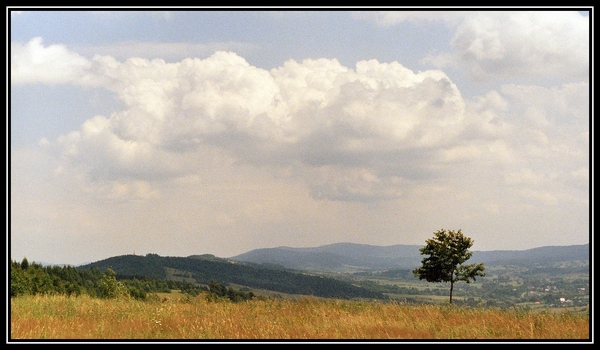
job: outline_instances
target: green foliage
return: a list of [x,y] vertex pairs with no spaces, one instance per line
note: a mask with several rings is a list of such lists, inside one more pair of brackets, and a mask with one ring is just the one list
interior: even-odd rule
[[169,292],[173,289],[179,289],[183,293],[194,296],[205,290],[205,288],[186,282],[168,281],[147,277],[118,276],[112,268],[107,268],[105,274],[99,268],[92,268],[81,270],[72,266],[44,266],[34,262],[30,263],[25,257],[22,262],[10,261],[10,297],[16,297],[22,295],[31,295],[42,294],[46,295],[61,294],[72,296],[86,294],[95,297],[112,298],[122,296],[145,300],[148,293]]
[[155,254],[149,254],[145,256],[128,255],[110,258],[77,268],[81,270],[92,268],[105,269],[112,266],[117,274],[123,276],[144,276],[167,280],[167,268],[183,272],[193,278],[197,284],[208,285],[212,279],[227,284],[233,284],[246,286],[250,288],[271,290],[277,292],[339,298],[369,298],[386,299],[383,294],[332,278],[312,275],[295,271],[268,268],[263,266],[245,263],[232,262],[226,259],[204,258],[200,256],[188,257],[162,257]]
[[428,255],[428,257],[422,259],[422,266],[413,270],[413,274],[421,280],[424,279],[430,282],[450,282],[450,303],[452,303],[452,294],[454,283],[458,281],[464,281],[468,283],[475,281],[478,276],[485,276],[483,263],[466,265],[462,264],[470,258],[473,253],[467,250],[474,244],[472,239],[464,236],[460,229],[456,231],[442,229],[434,232],[434,238],[426,239],[426,245],[420,251],[422,255]]
[[11,265],[11,273],[10,296],[13,297],[21,295],[31,294],[31,289],[26,276],[20,268],[20,267],[15,268],[14,265]]
[[122,297],[129,296],[129,291],[125,285],[116,279],[116,273],[111,269],[113,268],[108,268],[105,273],[100,285],[100,295],[102,298],[106,298],[110,299]]
[[10,268],[11,286],[10,293],[11,297],[22,295],[47,294],[57,294],[78,295],[82,292],[81,279],[75,268],[67,266],[61,267],[57,266],[51,267],[45,267],[40,264],[34,262],[30,264],[25,257],[20,264],[15,261],[11,261]]
[[78,267],[78,270],[83,271],[94,267],[101,270],[105,270],[110,267],[120,276],[145,277],[150,277],[156,279],[164,280],[168,277],[162,263],[161,257],[155,254],[147,254],[146,256],[130,255],[117,256],[94,263]]
[[213,280],[211,280],[208,286],[208,292],[205,298],[209,301],[228,300],[235,302],[239,302],[253,299],[255,295],[251,292],[245,292],[238,290],[237,291],[230,287],[229,288],[224,285],[217,282]]
[[21,269],[26,270],[28,268],[29,264],[29,263],[26,257],[22,260],[20,267],[21,265]]

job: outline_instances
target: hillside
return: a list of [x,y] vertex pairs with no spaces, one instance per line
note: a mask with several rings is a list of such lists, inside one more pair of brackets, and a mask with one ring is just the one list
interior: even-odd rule
[[524,266],[533,265],[539,265],[546,266],[555,263],[569,261],[589,261],[590,247],[588,243],[583,245],[559,246],[548,246],[519,251],[507,250],[485,251],[474,251],[472,259],[483,262],[488,266],[497,265],[520,265]]
[[[378,246],[349,243],[338,243],[308,248],[301,248],[281,247],[257,249],[229,258],[233,260],[263,264],[272,264],[291,269],[325,272],[351,272],[396,269],[413,269],[419,266],[423,257],[418,250],[423,247],[419,245],[402,245]],[[515,250],[474,251],[470,262],[482,262],[488,266],[501,264],[520,265],[545,265],[562,261],[589,261],[589,244],[584,245],[562,246],[549,246],[519,251]]]
[[282,247],[257,249],[229,258],[233,260],[264,264],[273,264],[292,269],[325,272],[353,272],[366,270],[375,270],[395,268],[412,268],[420,263],[421,257],[418,249],[422,246],[410,245],[378,246],[348,243],[336,243],[333,244],[309,248],[300,248]]
[[382,293],[373,291],[334,279],[283,269],[279,267],[264,266],[225,259],[207,255],[184,257],[164,257],[154,254],[149,254],[145,256],[127,255],[113,257],[78,267],[79,270],[96,268],[103,271],[110,267],[119,275],[136,276],[144,276],[162,279],[174,279],[191,278],[199,284],[207,284],[214,280],[225,285],[232,284],[257,289],[264,289],[282,293],[312,295],[321,297],[336,298],[385,298]]

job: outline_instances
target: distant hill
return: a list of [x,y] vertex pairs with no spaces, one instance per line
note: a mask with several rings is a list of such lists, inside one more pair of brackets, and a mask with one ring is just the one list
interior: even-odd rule
[[411,268],[418,265],[422,258],[419,251],[420,246],[412,245],[377,246],[371,245],[348,243],[336,243],[317,247],[307,248],[300,248],[282,247],[257,249],[229,258],[233,260],[264,264],[273,264],[292,269],[327,272],[354,272],[358,271],[397,268]]
[[[300,270],[326,272],[351,272],[394,269],[413,269],[419,266],[423,257],[419,251],[422,245],[400,245],[382,246],[348,243],[336,243],[310,248],[301,248],[281,247],[257,249],[229,258],[233,260],[263,264],[279,265],[285,268]],[[562,246],[549,246],[520,251],[512,250],[482,251],[473,251],[473,255],[469,262],[482,262],[487,266],[499,264],[528,265],[537,264],[546,265],[553,262],[577,260],[584,261],[589,261],[589,244],[584,245]]]
[[276,266],[260,265],[216,257],[212,255],[195,255],[188,257],[164,257],[154,254],[149,254],[145,256],[129,255],[117,256],[77,267],[80,270],[96,268],[104,271],[110,267],[119,275],[128,276],[144,276],[161,279],[182,280],[192,279],[199,284],[208,284],[212,280],[225,285],[233,284],[255,289],[261,289],[290,294],[297,294],[333,298],[368,298],[377,299],[386,298],[383,294],[339,280],[286,269]]
[[509,250],[481,251],[474,251],[471,260],[475,260],[483,262],[487,265],[505,265],[509,264],[516,265],[530,265],[534,264],[541,265],[547,265],[558,262],[573,261],[589,261],[590,247],[588,243],[583,245],[557,246],[548,246],[519,251]]
[[[400,245],[382,246],[348,243],[337,243],[309,248],[298,248],[284,247],[257,249],[229,258],[221,258],[210,254],[194,255],[187,257],[163,257],[156,254],[149,254],[145,256],[129,255],[117,256],[92,263],[78,266],[79,270],[97,268],[103,271],[110,267],[119,275],[157,278],[166,280],[193,281],[200,284],[208,284],[212,280],[227,285],[232,284],[253,289],[260,289],[283,293],[339,298],[386,298],[381,292],[349,283],[340,279],[326,277],[321,273],[347,273],[404,269],[406,273],[420,265],[423,257],[419,251],[421,245]],[[558,262],[576,261],[589,263],[590,244],[567,246],[549,246],[519,251],[514,250],[474,251],[469,263],[483,262],[486,266],[501,265],[519,265],[527,267],[549,267]]]

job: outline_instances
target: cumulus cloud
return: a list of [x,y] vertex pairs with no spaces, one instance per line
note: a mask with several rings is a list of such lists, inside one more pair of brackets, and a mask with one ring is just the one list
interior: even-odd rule
[[[96,74],[96,80],[117,93],[126,108],[109,116],[96,116],[85,122],[80,129],[58,139],[65,160],[85,171],[90,177],[114,180],[121,178],[146,179],[151,176],[186,176],[193,166],[184,161],[188,155],[210,146],[222,149],[241,161],[295,168],[300,164],[314,171],[298,171],[311,174],[307,179],[320,195],[342,198],[346,194],[353,196],[393,196],[398,191],[393,187],[418,168],[404,169],[414,163],[414,155],[408,156],[406,150],[442,146],[458,135],[464,107],[460,93],[446,75],[440,71],[413,72],[398,63],[380,63],[374,60],[359,62],[355,69],[344,67],[338,61],[325,59],[287,62],[281,67],[269,71],[251,66],[239,55],[228,52],[218,52],[206,59],[188,59],[171,64],[162,61],[133,58],[121,63],[108,56],[98,56],[84,66],[90,68],[81,75]],[[430,157],[429,151],[424,151],[422,157]],[[322,190],[330,184],[335,190]],[[346,176],[338,177],[337,172],[346,172]]]
[[406,22],[417,24],[434,21],[444,23],[455,32],[451,41],[452,51],[428,54],[421,62],[439,67],[454,67],[463,69],[474,79],[481,80],[522,76],[531,77],[550,77],[583,79],[589,75],[590,39],[590,18],[575,11],[451,11],[420,11],[400,10],[398,11],[380,11],[356,12],[352,14],[356,19],[371,20],[381,26],[391,26]]
[[[501,164],[508,166],[519,162],[515,152],[522,149],[542,157],[578,152],[578,160],[586,156],[580,145],[567,139],[573,131],[583,133],[582,123],[588,115],[582,107],[571,108],[586,102],[586,84],[573,84],[554,89],[539,90],[534,87],[508,85],[498,92],[491,92],[472,101],[465,101],[456,86],[444,72],[437,70],[414,72],[397,62],[383,63],[373,60],[361,61],[353,68],[343,66],[336,59],[291,60],[269,71],[252,66],[236,53],[220,51],[205,59],[189,58],[172,64],[160,59],[131,58],[121,63],[110,56],[96,56],[89,61],[61,46],[43,47],[39,38],[17,47],[11,72],[16,82],[66,82],[84,84],[91,82],[115,92],[125,108],[106,116],[95,116],[86,121],[80,128],[51,142],[43,142],[46,148],[60,154],[63,171],[72,171],[86,178],[85,189],[110,200],[155,198],[161,194],[152,185],[163,180],[189,177],[218,159],[232,159],[237,162],[286,170],[287,175],[301,178],[308,186],[313,197],[340,200],[367,201],[402,197],[408,191],[419,189],[421,181],[449,176],[446,165],[478,161],[488,165]],[[60,57],[74,64],[63,71],[42,72],[41,67]],[[577,119],[569,131],[553,133],[550,126],[567,124]],[[519,185],[519,172],[506,180]],[[563,175],[581,178],[580,171]],[[528,178],[540,178],[540,174],[530,173]],[[531,171],[543,171],[535,163]],[[577,168],[586,168],[580,161]],[[33,59],[42,52],[41,59]]]
[[371,20],[380,26],[392,26],[407,22],[417,25],[432,21],[444,23],[455,32],[451,42],[452,52],[431,53],[422,59],[422,63],[431,64],[437,67],[455,67],[463,69],[473,78],[479,80],[522,76],[535,77],[586,78],[589,74],[590,18],[575,11],[424,11],[398,10],[400,11],[380,11],[354,12],[352,17],[363,20]]
[[466,17],[457,28],[451,43],[453,52],[427,58],[424,62],[456,64],[465,69],[473,77],[480,80],[494,78],[521,76],[535,77],[586,78],[589,73],[589,18],[574,11],[570,12],[557,11],[505,12],[478,12]]
[[90,83],[87,74],[90,68],[91,63],[86,59],[77,53],[70,51],[63,45],[52,45],[45,47],[42,44],[42,38],[36,37],[24,45],[20,43],[11,43],[11,84],[20,85],[39,82],[49,84],[71,83],[78,84],[83,84]]

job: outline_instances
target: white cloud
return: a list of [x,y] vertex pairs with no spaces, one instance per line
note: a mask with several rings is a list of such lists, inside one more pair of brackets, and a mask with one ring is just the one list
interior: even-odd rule
[[[313,168],[320,180],[308,180],[322,192],[336,198],[361,196],[392,197],[401,192],[396,188],[405,182],[403,178],[428,170],[414,162],[432,157],[430,149],[449,143],[458,136],[464,112],[464,103],[456,87],[442,71],[413,72],[398,63],[380,63],[374,60],[359,62],[355,70],[343,66],[335,60],[288,61],[281,67],[268,71],[251,66],[235,53],[218,52],[206,59],[186,59],[177,63],[133,58],[121,63],[107,56],[96,56],[81,75],[95,74],[95,80],[117,93],[126,108],[107,117],[97,116],[86,121],[79,130],[58,139],[65,159],[88,174],[90,178],[116,180],[123,178],[146,180],[151,177],[188,175],[195,167],[186,160],[207,147],[216,147],[228,152],[238,159],[256,164],[275,164],[282,167],[298,166]],[[403,155],[409,149],[426,149],[421,156]],[[333,180],[340,171],[346,173],[343,186]],[[331,191],[323,190],[323,184],[334,187]]]
[[527,188],[520,190],[523,197],[528,198],[541,203],[548,206],[556,206],[559,202],[558,198],[554,195],[552,191],[542,190],[536,190]]
[[308,184],[310,188],[312,197],[318,199],[328,198],[333,200],[356,201],[360,202],[387,199],[391,199],[400,197],[405,193],[406,189],[413,182],[398,176],[381,176],[377,174],[377,169],[356,167],[350,168],[345,168],[334,165],[323,165],[318,167],[303,168],[302,176]]
[[506,175],[505,180],[508,184],[519,184],[540,185],[548,182],[553,179],[542,175],[534,173],[531,169],[525,168],[518,171],[512,172]]
[[154,188],[149,182],[138,180],[115,180],[111,181],[101,180],[88,187],[85,183],[82,186],[83,191],[91,193],[95,197],[100,199],[114,202],[136,200],[146,200],[154,198],[159,198],[160,195],[158,190]]
[[[477,79],[483,79],[521,76],[538,77],[552,76],[552,77],[584,79],[589,73],[589,19],[574,11],[506,12],[478,12],[468,16],[458,27],[452,41],[453,59],[472,76]],[[448,57],[446,53],[443,58],[439,58],[439,63],[443,61],[448,62]],[[436,58],[429,58],[433,64]]]
[[580,127],[589,125],[590,100],[589,99],[589,85],[586,81],[577,83],[571,83],[549,88],[539,86],[508,84],[502,86],[501,92],[511,98],[511,105],[513,110],[526,109],[530,112],[532,107],[536,108],[537,115],[530,116],[523,113],[518,116],[527,119],[532,125],[545,126],[552,122],[567,125],[572,125],[576,124]]
[[468,103],[467,120],[467,125],[463,136],[468,139],[477,138],[483,138],[492,139],[508,137],[512,131],[512,125],[507,117],[506,113],[509,107],[509,102],[506,98],[496,91],[490,91],[484,95],[478,96]]
[[[21,48],[15,75],[20,82],[67,82],[85,84],[93,81],[116,93],[125,108],[110,115],[90,118],[80,128],[45,146],[58,152],[62,158],[62,171],[72,171],[87,179],[83,186],[100,197],[114,200],[152,198],[160,194],[154,187],[162,180],[191,176],[218,159],[229,159],[258,166],[268,166],[304,180],[315,198],[368,201],[402,197],[409,191],[423,191],[423,181],[456,174],[446,169],[454,164],[477,163],[486,167],[501,165],[510,171],[525,165],[537,176],[549,166],[538,161],[552,159],[555,168],[578,169],[585,166],[587,152],[578,135],[587,131],[589,97],[586,83],[568,84],[551,89],[532,86],[506,85],[499,92],[493,91],[465,102],[454,83],[440,70],[414,72],[397,62],[383,63],[373,60],[357,62],[355,69],[343,66],[335,59],[289,61],[269,71],[252,66],[236,53],[220,51],[205,59],[186,59],[174,63],[136,58],[120,62],[109,56],[96,56],[89,61],[61,46],[43,47],[39,38]],[[52,62],[45,56],[71,59],[77,69],[66,69],[67,75],[57,78],[55,72],[26,75],[18,72],[39,70],[41,62]],[[558,179],[569,181],[582,176],[565,170]],[[41,54],[39,61],[30,58]]]
[[372,20],[380,26],[392,26],[407,22],[417,25],[429,22],[442,22],[455,32],[451,41],[452,51],[431,53],[425,55],[421,62],[439,67],[461,68],[473,78],[481,81],[495,79],[522,77],[574,79],[584,79],[589,75],[590,39],[590,18],[576,11],[556,11],[552,10],[528,11],[445,11],[441,10],[423,11],[412,11],[408,9],[400,9],[396,11],[383,11],[353,12],[353,18],[364,20]]
[[63,45],[52,45],[45,47],[42,44],[42,38],[36,37],[24,45],[19,43],[11,43],[11,84],[19,85],[39,82],[49,84],[71,83],[78,84],[86,84],[91,83],[87,74],[91,65],[89,61],[75,52],[70,51]]

